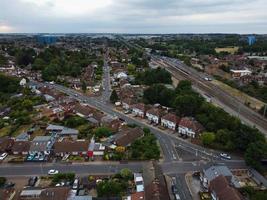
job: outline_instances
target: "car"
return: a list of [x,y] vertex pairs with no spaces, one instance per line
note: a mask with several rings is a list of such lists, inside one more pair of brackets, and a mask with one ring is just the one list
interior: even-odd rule
[[177,187],[174,185],[171,186],[171,187],[173,194],[176,194],[178,191]]
[[212,81],[212,79],[208,77],[205,77],[204,80],[208,81]]
[[221,158],[230,160],[231,158],[231,156],[225,153],[220,153],[220,156]]
[[181,199],[179,195],[177,194],[173,195],[175,196],[175,200],[180,200]]
[[0,160],[4,160],[8,155],[7,153],[2,153],[0,156]]
[[80,179],[76,178],[73,183],[72,189],[76,189],[74,190],[78,189],[79,184],[79,180]]
[[125,112],[124,110],[124,114],[130,114],[132,112],[130,110],[126,110]]
[[75,97],[78,97],[78,94],[75,94]]
[[48,172],[48,175],[54,175],[59,173],[59,171],[54,169],[50,169]]
[[37,182],[38,178],[37,176],[33,176],[35,177],[30,177],[30,179],[28,181],[28,186],[34,187],[36,182]]
[[62,157],[62,161],[66,161],[70,155],[71,154],[65,154],[63,158]]

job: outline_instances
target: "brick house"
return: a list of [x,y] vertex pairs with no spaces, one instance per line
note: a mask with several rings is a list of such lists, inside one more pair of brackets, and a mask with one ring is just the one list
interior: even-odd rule
[[183,135],[194,138],[205,129],[204,128],[199,122],[197,122],[194,118],[190,117],[184,117],[180,120],[179,124],[178,131],[181,135]]
[[161,118],[161,126],[165,127],[172,130],[176,130],[177,127],[179,122],[179,119],[175,114],[169,113],[165,115]]

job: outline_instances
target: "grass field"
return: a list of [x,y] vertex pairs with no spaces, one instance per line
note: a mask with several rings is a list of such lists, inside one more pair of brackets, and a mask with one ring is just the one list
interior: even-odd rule
[[234,96],[239,99],[239,100],[245,104],[245,103],[249,103],[251,108],[258,110],[264,106],[264,103],[261,101],[246,94],[240,91],[225,84],[217,80],[213,80],[212,82],[219,87],[233,96]]
[[224,52],[228,52],[228,53],[232,54],[236,53],[239,49],[239,47],[227,47],[223,48],[215,48],[216,53]]

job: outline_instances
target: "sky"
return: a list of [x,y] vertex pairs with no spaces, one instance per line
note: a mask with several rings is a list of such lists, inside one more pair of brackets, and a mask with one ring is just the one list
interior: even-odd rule
[[0,0],[0,33],[164,33],[239,33],[243,34],[250,33],[267,34],[267,0]]

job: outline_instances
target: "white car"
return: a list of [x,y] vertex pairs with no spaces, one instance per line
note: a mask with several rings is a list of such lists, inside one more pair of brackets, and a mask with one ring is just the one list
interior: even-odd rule
[[59,171],[54,169],[52,169],[48,171],[48,175],[54,175],[59,173]]
[[221,153],[220,156],[221,158],[230,160],[231,158],[231,156],[225,153]]
[[5,159],[8,155],[7,153],[2,153],[0,156],[0,161]]

